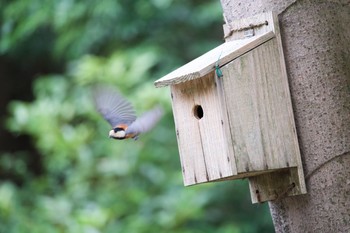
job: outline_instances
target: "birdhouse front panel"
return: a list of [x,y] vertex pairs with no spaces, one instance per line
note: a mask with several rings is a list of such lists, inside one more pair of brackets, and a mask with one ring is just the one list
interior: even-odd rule
[[173,110],[177,137],[184,180],[184,185],[189,185],[216,180],[235,175],[237,174],[235,163],[232,153],[232,147],[228,147],[228,143],[225,131],[226,123],[223,114],[222,101],[220,97],[214,72],[212,72],[199,79],[192,80],[171,86],[171,91]]

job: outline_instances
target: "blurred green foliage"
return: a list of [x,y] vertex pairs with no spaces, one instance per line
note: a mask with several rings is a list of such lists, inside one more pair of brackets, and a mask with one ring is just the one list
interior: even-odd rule
[[[0,181],[0,232],[13,233],[33,232],[37,233],[86,232],[141,232],[217,232],[221,233],[236,232],[273,232],[272,224],[266,205],[251,205],[246,181],[225,182],[187,187],[183,187],[168,89],[154,89],[153,81],[180,65],[221,43],[221,9],[219,1],[173,0],[130,1],[124,0],[86,1],[74,0],[46,1],[33,0],[29,1],[13,0],[0,2],[1,31],[0,52],[3,56],[12,58],[19,63],[31,63],[39,57],[44,58],[50,63],[62,68],[37,77],[32,86],[34,100],[30,102],[12,100],[8,106],[9,114],[5,126],[15,135],[29,135],[33,144],[40,156],[33,162],[31,153],[25,150],[1,151],[0,169],[10,176]],[[109,126],[93,108],[89,86],[97,82],[116,86],[133,104],[139,114],[157,104],[164,106],[166,113],[159,125],[151,132],[141,136],[138,141],[129,140],[117,141],[108,139]]]

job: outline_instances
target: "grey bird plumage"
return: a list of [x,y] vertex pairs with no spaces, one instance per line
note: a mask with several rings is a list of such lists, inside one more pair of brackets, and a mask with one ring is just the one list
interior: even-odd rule
[[97,85],[93,90],[93,94],[96,110],[103,116],[105,120],[109,122],[112,128],[109,133],[109,137],[116,139],[121,139],[132,138],[137,139],[139,134],[144,133],[152,129],[160,119],[163,114],[163,109],[160,107],[156,107],[145,113],[139,117],[136,117],[136,113],[130,102],[125,99],[120,93],[120,92],[108,86]]

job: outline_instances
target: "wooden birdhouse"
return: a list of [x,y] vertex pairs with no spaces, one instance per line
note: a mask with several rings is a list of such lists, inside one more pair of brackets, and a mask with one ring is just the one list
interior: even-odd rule
[[242,19],[223,26],[226,37],[226,42],[194,60],[172,72],[155,82],[156,87],[170,86],[173,111],[184,183],[186,186],[201,183],[231,179],[249,178],[251,194],[253,203],[273,200],[287,196],[306,193],[305,184],[293,114],[277,16],[272,13],[267,13],[247,19]]

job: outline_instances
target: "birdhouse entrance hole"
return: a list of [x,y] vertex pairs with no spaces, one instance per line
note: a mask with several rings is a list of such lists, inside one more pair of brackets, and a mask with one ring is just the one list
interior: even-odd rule
[[193,110],[195,118],[199,120],[204,116],[203,107],[202,109],[201,105],[195,105]]

